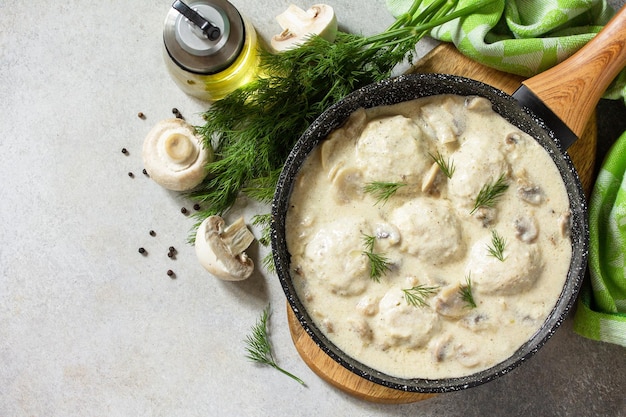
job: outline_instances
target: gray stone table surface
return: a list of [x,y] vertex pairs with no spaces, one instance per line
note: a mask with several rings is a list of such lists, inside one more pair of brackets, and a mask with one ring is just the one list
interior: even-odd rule
[[[535,357],[510,374],[482,386],[408,405],[381,405],[359,400],[324,383],[302,362],[291,341],[286,319],[284,295],[276,277],[262,270],[241,283],[223,283],[205,273],[186,239],[194,221],[179,210],[190,203],[177,193],[165,191],[142,174],[141,147],[144,136],[157,121],[172,116],[171,109],[176,106],[191,123],[199,124],[207,104],[184,95],[173,83],[165,69],[161,51],[163,20],[172,2],[168,0],[124,1],[120,0],[47,2],[0,2],[0,156],[0,362],[0,417],[42,416],[344,416],[609,416],[626,415],[626,359],[623,347],[586,340],[573,333],[570,319]],[[274,307],[269,327],[278,363],[306,381],[306,388],[268,367],[254,366],[245,357],[243,340],[268,302]],[[332,0],[343,30],[368,34],[378,33],[393,21],[382,0]],[[273,18],[288,6],[288,0],[231,0],[250,19],[265,40],[280,30]],[[604,103],[600,118],[602,154],[625,128],[622,103]],[[231,216],[268,211],[265,205],[239,205]],[[426,40],[418,44],[418,56],[427,52],[436,43]],[[266,248],[254,246],[251,255],[258,260],[266,254]],[[176,259],[167,258],[168,247],[177,247]],[[165,275],[169,268],[177,274],[174,280]],[[146,247],[147,256],[139,255],[138,247]],[[294,0],[303,9],[311,4]]]

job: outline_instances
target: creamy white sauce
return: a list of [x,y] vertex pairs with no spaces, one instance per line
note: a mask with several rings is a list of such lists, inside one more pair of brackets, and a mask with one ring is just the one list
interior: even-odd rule
[[[558,171],[547,153],[536,141],[492,111],[490,102],[482,98],[445,95],[355,112],[344,126],[336,130],[308,156],[295,182],[286,223],[287,243],[291,256],[291,271],[295,288],[316,324],[332,342],[355,359],[384,373],[403,378],[434,378],[457,377],[480,371],[505,360],[537,331],[555,304],[565,282],[571,255],[567,193]],[[492,208],[480,208],[470,215],[482,186],[494,183],[503,174],[508,187]],[[364,236],[374,236],[374,253],[384,257],[389,270],[376,280],[370,277],[370,261],[365,252]],[[404,184],[388,200],[379,202],[363,188],[374,181]],[[425,306],[410,304],[404,290],[418,286],[430,288],[430,292],[423,295]],[[494,231],[505,241],[503,262],[489,253]],[[451,178],[446,177],[434,160],[435,154],[455,166]],[[470,279],[475,309],[462,299],[460,290]]]

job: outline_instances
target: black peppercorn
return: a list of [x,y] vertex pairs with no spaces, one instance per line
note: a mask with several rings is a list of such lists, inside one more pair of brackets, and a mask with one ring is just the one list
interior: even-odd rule
[[175,248],[176,247],[170,246],[169,248],[169,252],[174,253],[176,253],[177,252]]
[[145,114],[143,112],[139,112],[137,115],[139,118],[144,119],[145,119]]
[[150,230],[149,234],[152,236],[155,236],[156,234],[157,233],[153,230]]
[[167,273],[168,276],[173,277],[175,276],[174,272],[172,270],[168,270]]
[[197,204],[194,204],[193,208],[195,209],[193,210],[199,211],[201,207],[200,208],[200,204],[196,203]]
[[128,172],[128,176],[131,178],[134,178],[134,174],[132,172]]
[[176,118],[180,119],[184,119],[184,118],[180,112],[177,108],[173,108],[172,111]]
[[122,153],[126,155],[128,154],[128,150],[126,148],[122,148],[121,151]]
[[187,214],[188,210],[184,207],[181,208],[181,213],[183,214]]
[[149,176],[149,175],[146,169],[144,168],[142,171],[145,176]]
[[144,255],[148,252],[144,249],[146,248],[140,247],[138,250],[139,253],[143,255]]

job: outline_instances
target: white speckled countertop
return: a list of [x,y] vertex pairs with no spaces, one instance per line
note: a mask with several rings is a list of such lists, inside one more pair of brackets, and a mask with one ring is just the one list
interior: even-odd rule
[[[0,331],[0,417],[27,416],[361,416],[579,415],[614,416],[625,412],[626,361],[623,348],[578,338],[568,321],[533,359],[502,379],[463,392],[441,395],[423,402],[399,406],[373,404],[348,396],[320,380],[301,360],[292,343],[287,326],[284,295],[276,277],[262,271],[241,283],[224,283],[208,275],[197,262],[193,248],[185,242],[194,220],[179,211],[192,205],[178,194],[164,190],[142,174],[141,147],[144,136],[157,121],[170,117],[174,106],[191,122],[198,124],[207,105],[183,94],[168,77],[161,54],[163,20],[172,2],[167,0],[118,1],[1,2],[0,8],[0,156]],[[278,363],[306,381],[306,388],[270,368],[256,366],[246,359],[243,340],[268,302],[275,308],[269,326]],[[379,32],[393,21],[381,1],[332,0],[343,29],[368,34]],[[273,18],[291,3],[285,0],[231,0],[266,39],[279,30]],[[238,211],[246,215],[268,209],[254,204]],[[257,261],[267,252],[256,244],[250,252]],[[168,247],[177,247],[176,259],[167,258]],[[425,40],[418,50],[424,53],[434,44]],[[174,280],[165,274],[169,268],[177,274]],[[148,251],[147,257],[137,253],[140,246]],[[294,1],[305,9],[309,3]]]

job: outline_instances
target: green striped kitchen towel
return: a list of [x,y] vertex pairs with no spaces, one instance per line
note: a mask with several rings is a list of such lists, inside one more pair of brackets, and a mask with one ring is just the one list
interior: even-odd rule
[[590,246],[589,257],[590,282],[586,282],[582,290],[574,320],[574,331],[585,337],[626,346],[626,174],[626,133],[624,133],[612,147],[604,161],[593,189],[589,209]]
[[[480,12],[461,19],[454,20],[433,30],[430,35],[436,39],[447,42],[451,42],[465,55],[485,65],[507,72],[529,77],[545,70],[564,60],[589,41],[614,14],[614,10],[603,0],[497,0],[483,8]],[[626,70],[611,86],[606,94],[607,98],[626,98]],[[387,9],[396,17],[407,11],[414,0],[386,0]],[[460,0],[458,7],[471,4],[473,0]],[[424,8],[435,0],[423,0],[420,8]]]

